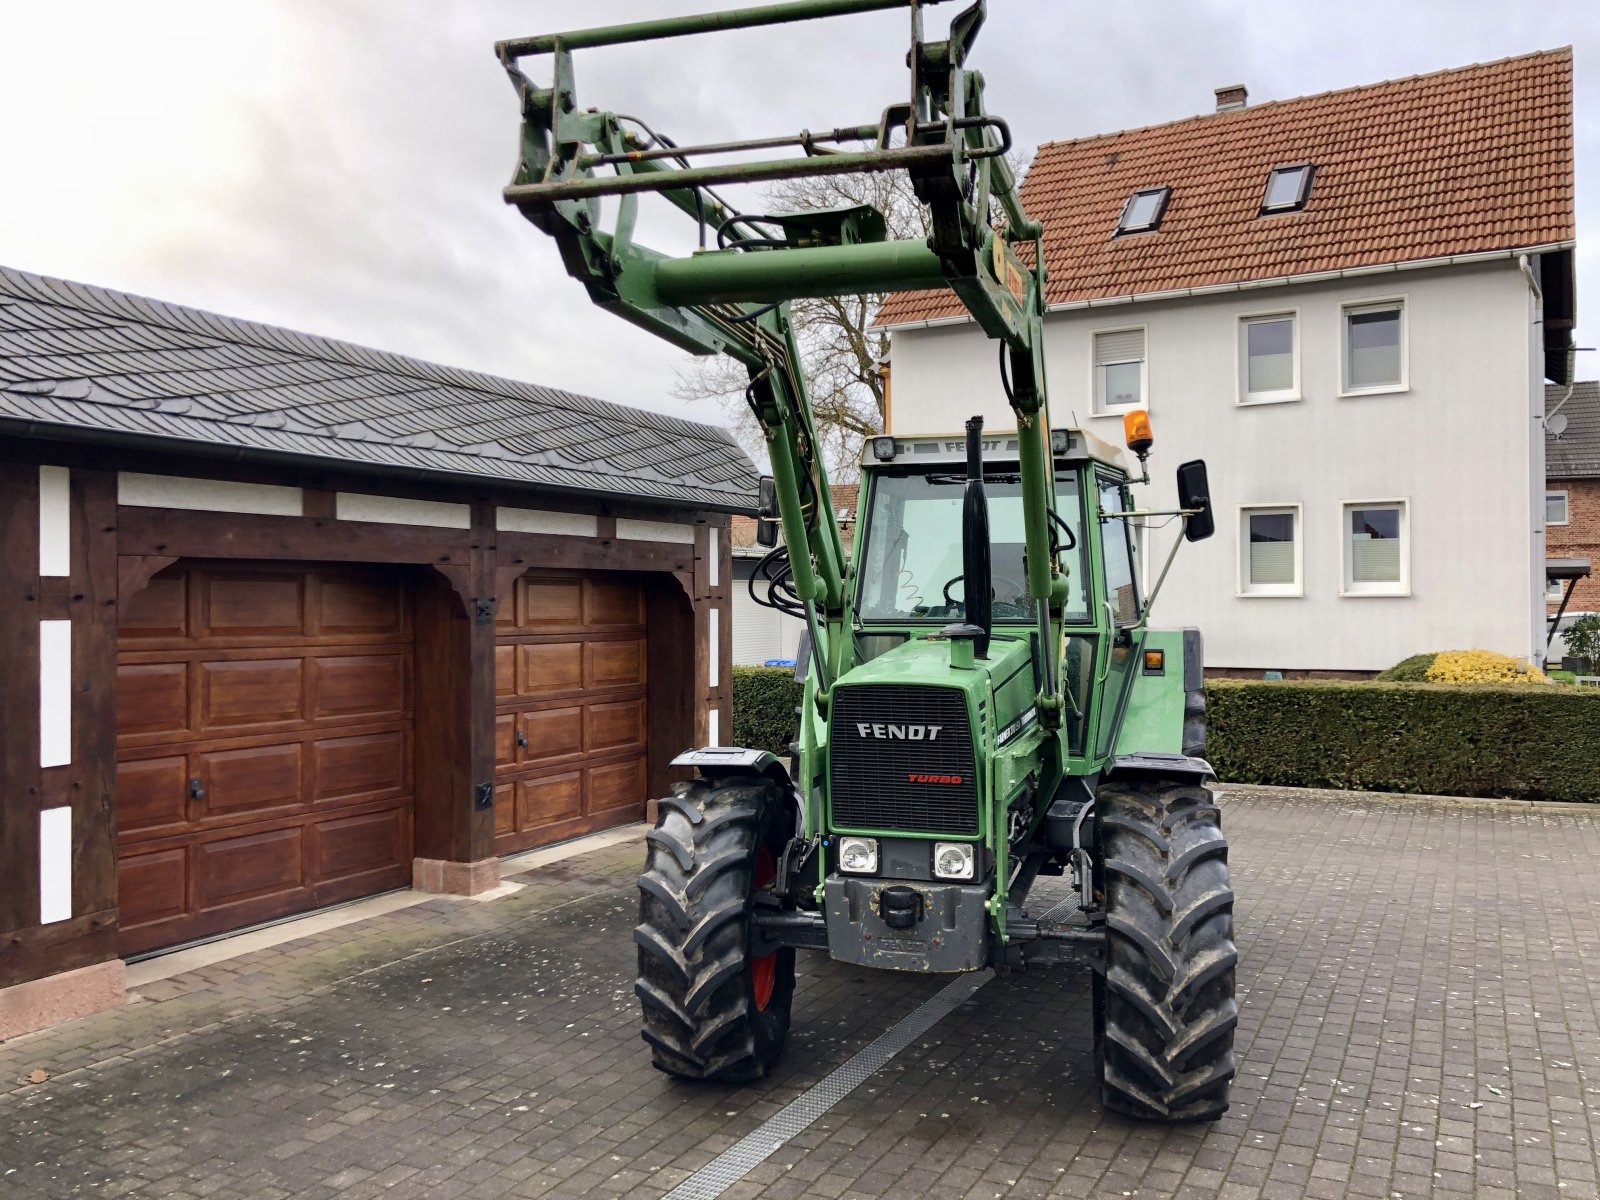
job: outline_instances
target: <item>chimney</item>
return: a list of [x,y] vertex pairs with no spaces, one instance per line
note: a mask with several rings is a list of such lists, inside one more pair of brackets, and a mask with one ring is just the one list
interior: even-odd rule
[[1247,105],[1248,91],[1244,84],[1235,84],[1221,87],[1215,89],[1216,105],[1216,112],[1236,111],[1243,108]]

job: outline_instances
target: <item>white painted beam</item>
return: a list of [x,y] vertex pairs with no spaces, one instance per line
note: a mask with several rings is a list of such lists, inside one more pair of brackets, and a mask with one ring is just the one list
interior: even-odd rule
[[711,689],[717,688],[719,681],[719,640],[720,611],[712,606],[708,611],[708,673],[707,686]]
[[146,474],[133,472],[118,472],[118,503],[125,506],[167,508],[232,513],[298,517],[303,515],[303,491],[298,487],[222,480]]
[[336,515],[339,520],[462,529],[471,528],[471,510],[469,504],[415,499],[359,493],[338,492],[336,496]]
[[72,757],[72,622],[68,620],[44,620],[39,623],[39,720],[40,766],[46,768],[71,764]]
[[598,535],[598,518],[595,514],[576,513],[502,506],[498,508],[496,514],[497,529],[506,531],[552,535],[593,537]]
[[40,923],[47,924],[68,920],[73,916],[72,901],[72,810],[67,805],[44,810],[40,814],[39,857],[40,873]]
[[70,515],[70,471],[64,467],[41,465],[39,469],[39,574],[43,577],[63,577],[71,574]]
[[695,526],[675,522],[617,518],[617,535],[619,539],[688,544],[692,545],[695,537]]

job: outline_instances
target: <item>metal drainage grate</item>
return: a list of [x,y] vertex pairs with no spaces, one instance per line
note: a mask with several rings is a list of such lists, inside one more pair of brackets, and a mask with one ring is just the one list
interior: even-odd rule
[[662,1200],[715,1200],[794,1136],[798,1135],[961,1004],[972,997],[994,974],[986,969],[957,977],[895,1025],[759,1127],[669,1192]]

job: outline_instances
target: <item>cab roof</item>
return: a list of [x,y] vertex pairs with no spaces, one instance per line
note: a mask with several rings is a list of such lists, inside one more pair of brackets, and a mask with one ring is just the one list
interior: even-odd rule
[[[966,443],[965,433],[894,436],[894,454],[892,459],[879,459],[875,446],[885,438],[868,438],[863,450],[862,466],[870,469],[888,465],[907,466],[965,463]],[[1120,449],[1081,428],[1052,429],[1052,435],[1067,434],[1066,450],[1052,455],[1057,464],[1092,460],[1128,474],[1127,461]],[[983,435],[983,452],[986,465],[1019,461],[1019,440],[1015,430],[997,430]]]

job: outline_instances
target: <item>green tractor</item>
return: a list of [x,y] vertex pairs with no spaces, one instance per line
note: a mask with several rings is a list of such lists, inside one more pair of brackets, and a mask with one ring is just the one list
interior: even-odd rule
[[[1129,485],[1148,482],[1149,422],[1138,412],[1124,422],[1136,472],[1121,451],[1078,429],[1052,427],[1045,392],[1042,228],[1025,214],[1005,156],[1010,129],[983,108],[983,78],[963,65],[986,12],[982,0],[959,13],[942,42],[924,39],[923,10],[939,0],[798,0],[792,3],[511,40],[496,47],[522,104],[521,159],[504,198],[558,243],[566,266],[599,305],[695,354],[728,353],[748,370],[747,402],[765,434],[772,475],[762,485],[764,543],[785,539],[763,566],[768,602],[806,621],[804,692],[791,757],[720,745],[688,751],[675,761],[697,776],[661,799],[640,888],[638,997],[655,1066],[684,1079],[738,1081],[762,1077],[780,1056],[790,1024],[797,949],[887,971],[962,972],[1039,962],[1090,967],[1096,1054],[1104,1104],[1127,1115],[1170,1121],[1216,1119],[1225,1109],[1234,1068],[1235,964],[1227,851],[1205,754],[1200,634],[1148,629],[1139,581],[1140,537],[1150,517],[1173,518],[1192,542],[1213,532],[1204,463],[1178,467],[1179,508],[1163,514],[1135,506]],[[872,124],[715,144],[681,145],[632,117],[577,105],[572,54],[587,48],[889,8],[909,10],[911,91]],[[997,344],[1016,429],[986,434],[978,417],[960,435],[873,438],[864,456],[856,551],[848,558],[839,537],[788,310],[793,298],[949,287]],[[738,212],[718,187],[810,175],[905,170],[929,220],[926,240],[889,239],[883,215],[867,206],[758,216]],[[674,257],[633,239],[640,194],[660,196],[692,221],[700,247]],[[1070,876],[1077,900],[1032,917],[1025,906],[1039,876]],[[531,56],[549,58],[549,85],[532,82],[519,65]],[[750,160],[748,154],[787,147],[798,155]]]

